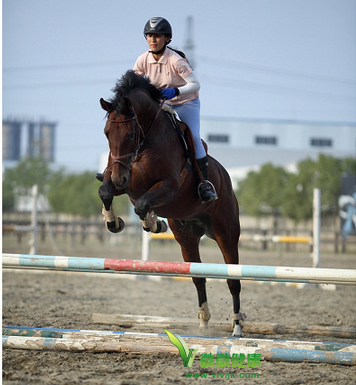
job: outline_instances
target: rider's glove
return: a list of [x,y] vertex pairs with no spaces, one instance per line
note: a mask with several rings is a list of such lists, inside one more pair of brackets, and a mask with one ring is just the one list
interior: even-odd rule
[[178,88],[167,88],[161,91],[162,100],[163,99],[165,99],[169,100],[179,95],[179,91]]

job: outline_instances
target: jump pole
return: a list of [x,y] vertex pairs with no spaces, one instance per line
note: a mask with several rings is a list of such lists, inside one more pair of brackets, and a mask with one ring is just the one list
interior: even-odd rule
[[[302,341],[289,341],[257,340],[221,337],[182,336],[187,345],[198,349],[197,356],[207,352],[215,355],[221,353],[227,353],[230,357],[234,354],[261,354],[261,360],[271,361],[326,363],[348,365],[356,365],[356,345],[325,343],[318,343]],[[111,338],[98,331],[99,335],[91,336],[87,334],[82,336],[65,332],[61,338],[29,337],[25,336],[7,335],[2,337],[2,344],[4,348],[35,350],[41,350],[105,352],[120,352],[151,353],[168,352],[178,354],[178,349],[171,344],[165,334],[139,333],[130,333],[124,332],[118,340],[110,331]]]
[[[50,338],[85,338],[98,337],[102,338],[106,337],[111,338],[129,338],[140,339],[145,338],[168,337],[164,332],[152,333],[133,331],[124,331],[96,330],[74,329],[54,328],[46,327],[42,328],[11,326],[4,326],[2,330],[3,336],[43,337]],[[273,342],[278,344],[282,343],[295,344],[292,346],[301,345],[304,349],[309,345],[317,350],[323,350],[334,351],[351,347],[356,347],[354,344],[350,344],[330,342],[308,341],[302,341],[275,339],[255,339],[251,338],[221,337],[202,336],[183,334],[180,333],[181,337],[210,339],[223,340],[230,340],[239,343],[249,345],[252,343],[271,343]],[[290,347],[293,345],[287,345]]]
[[[252,240],[258,242],[263,240],[275,243],[301,243],[312,244],[313,248],[312,256],[313,260],[313,268],[320,268],[320,242],[321,220],[321,191],[318,187],[313,190],[313,234],[312,238],[306,237],[284,236],[280,236],[276,235],[272,236],[266,236],[257,234],[249,236],[245,235],[241,237],[241,240]],[[143,231],[142,238],[142,246],[141,259],[145,261],[149,260],[150,250],[150,240],[173,240],[175,236],[171,233],[166,233],[156,234]]]
[[16,267],[21,266],[64,270],[71,271],[80,271],[99,272],[97,271],[108,272],[162,275],[230,279],[297,282],[352,285],[356,285],[356,269],[351,269],[301,268],[302,267],[285,267],[250,265],[242,265],[207,263],[170,262],[156,261],[147,261],[123,259],[88,258],[80,257],[48,256],[18,254],[3,254],[3,266],[12,267]]
[[[117,325],[123,327],[144,327],[165,329],[192,330],[199,328],[199,321],[191,318],[184,318],[138,315],[106,314],[93,313],[92,320],[94,324],[109,325]],[[283,335],[289,334],[316,335],[329,336],[341,338],[356,338],[356,328],[350,327],[318,326],[291,326],[275,323],[268,323],[244,321],[244,326],[243,330],[244,334],[260,334]],[[233,328],[231,323],[224,323],[209,321],[209,329],[232,333]]]

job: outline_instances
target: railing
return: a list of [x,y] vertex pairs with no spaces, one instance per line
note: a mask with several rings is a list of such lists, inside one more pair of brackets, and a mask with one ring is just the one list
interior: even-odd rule
[[[51,232],[55,239],[62,237],[63,238],[69,240],[74,244],[85,244],[88,239],[96,238],[99,243],[103,243],[114,237],[122,237],[136,239],[139,243],[139,239],[142,235],[141,224],[126,222],[125,233],[114,235],[107,231],[102,221],[88,221],[84,220],[78,221],[54,221],[46,222],[38,219],[38,241],[44,243]],[[286,251],[293,251],[303,245],[312,252],[312,231],[307,229],[275,229],[243,228],[240,241],[240,247],[244,247],[259,248],[263,250],[268,250],[272,248],[282,248]],[[342,238],[340,231],[325,230],[321,230],[321,248],[327,247],[337,253],[345,253],[348,251],[356,250],[356,233],[352,234],[347,238]],[[32,230],[31,224],[29,220],[3,220],[3,243],[6,243],[6,237],[15,236],[18,243],[27,242],[29,235],[28,233]],[[174,238],[166,232],[166,235],[160,234],[152,237],[159,238],[163,243]]]

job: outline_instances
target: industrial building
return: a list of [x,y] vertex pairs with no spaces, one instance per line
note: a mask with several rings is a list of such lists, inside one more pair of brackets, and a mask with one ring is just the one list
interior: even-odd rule
[[356,125],[352,123],[335,123],[281,120],[250,119],[236,118],[213,118],[201,117],[201,137],[208,145],[208,153],[218,160],[228,171],[235,185],[238,180],[244,178],[249,170],[258,170],[260,166],[266,163],[271,163],[276,166],[281,166],[293,171],[297,162],[307,158],[317,159],[318,155],[322,153],[340,158],[356,156]]
[[26,157],[36,157],[40,156],[44,159],[50,162],[54,162],[55,158],[55,131],[57,123],[40,120],[41,121],[36,121],[25,119],[7,118],[9,119],[3,119],[2,128],[2,153],[3,167],[10,167],[15,165],[20,160]]

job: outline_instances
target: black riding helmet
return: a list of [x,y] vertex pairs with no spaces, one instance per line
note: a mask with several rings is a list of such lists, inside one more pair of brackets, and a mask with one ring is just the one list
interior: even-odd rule
[[172,37],[172,29],[170,24],[165,18],[161,17],[154,17],[147,21],[144,28],[144,33],[145,39],[147,34],[157,34],[168,35],[171,39]]

